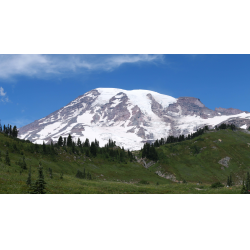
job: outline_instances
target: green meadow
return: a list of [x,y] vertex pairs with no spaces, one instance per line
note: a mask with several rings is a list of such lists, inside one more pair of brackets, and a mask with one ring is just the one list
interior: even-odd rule
[[[17,139],[0,133],[0,193],[5,194],[26,194],[30,192],[30,187],[26,183],[30,170],[32,184],[38,179],[38,170],[39,162],[42,165],[45,183],[45,193],[50,194],[156,194],[215,194],[219,193],[223,194],[232,193],[239,194],[242,186],[242,181],[246,178],[246,174],[250,169],[250,146],[246,143],[250,143],[250,135],[240,130],[234,131],[227,129],[217,131],[213,130],[191,140],[175,143],[166,144],[156,148],[159,159],[156,163],[147,169],[140,163],[135,160],[130,160],[127,156],[122,159],[104,154],[91,155],[87,156],[85,147],[84,149],[73,151],[68,147],[64,147],[54,146],[52,151],[51,146],[47,145],[44,153],[42,145],[35,145],[30,142]],[[85,172],[91,175],[91,179],[81,179],[76,177],[77,171]],[[226,157],[231,157],[227,167],[217,163],[222,159]],[[234,185],[231,187],[226,187],[227,178],[231,174]],[[212,188],[211,183],[220,182],[225,186],[220,188]],[[166,177],[170,175],[176,178],[168,179],[161,177],[155,172],[159,171]],[[6,154],[7,150],[9,154],[10,165],[6,164]],[[140,158],[141,152],[137,151],[132,153]],[[23,156],[25,160],[26,168],[22,167]]]

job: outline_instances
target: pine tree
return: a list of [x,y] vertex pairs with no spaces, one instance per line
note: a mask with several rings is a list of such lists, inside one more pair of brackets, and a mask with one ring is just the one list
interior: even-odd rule
[[25,156],[23,156],[22,169],[26,169],[25,170],[27,169],[27,165],[25,161]]
[[31,181],[31,166],[28,174],[28,177],[26,183],[28,186],[31,186],[32,182]]
[[0,163],[2,161],[1,154],[1,150],[0,153]]
[[72,138],[70,134],[69,133],[67,140],[67,146],[70,147],[72,146]]
[[63,139],[61,135],[58,140],[58,144],[60,147],[63,146],[64,142],[63,144]]
[[66,146],[67,144],[66,137],[64,137],[63,144],[63,146]]
[[29,193],[34,194],[43,194],[47,193],[45,191],[45,186],[46,182],[44,180],[43,169],[41,163],[39,163],[38,172],[38,178],[35,183],[32,187],[31,192]]
[[80,138],[78,138],[77,145],[79,147],[83,146],[82,145]]
[[94,142],[92,142],[90,147],[90,151],[93,156],[95,157],[97,154],[97,150],[96,146]]
[[75,143],[76,142],[72,141],[72,153],[75,153]]
[[89,139],[87,137],[84,144],[84,147],[90,147]]
[[51,140],[50,150],[50,154],[53,155],[55,154],[55,151],[53,142]]
[[6,152],[5,159],[5,163],[10,166],[11,164],[10,165],[10,160],[8,150]]
[[90,157],[90,153],[88,148],[86,151],[86,156],[89,157]]
[[43,140],[43,153],[46,154],[47,150],[46,151],[46,146]]

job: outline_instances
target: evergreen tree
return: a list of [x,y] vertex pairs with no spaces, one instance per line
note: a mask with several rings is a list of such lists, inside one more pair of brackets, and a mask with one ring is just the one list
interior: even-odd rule
[[33,194],[43,194],[47,193],[45,191],[45,186],[46,182],[44,180],[43,169],[41,165],[41,163],[39,163],[38,172],[38,178],[35,183],[32,187],[32,189],[30,193]]
[[6,151],[5,160],[5,164],[9,165],[10,167],[11,163],[10,165],[10,160],[8,150]]
[[92,142],[90,147],[90,151],[93,156],[95,157],[97,154],[97,150],[96,146],[94,142]]
[[78,138],[77,145],[79,147],[83,146],[82,145],[80,138]]
[[67,144],[66,137],[64,137],[63,144],[63,146],[66,146]]
[[1,154],[1,150],[0,153],[0,163],[2,161]]
[[88,148],[86,151],[86,156],[89,157],[90,157],[90,152]]
[[12,136],[16,138],[17,138],[18,134],[18,131],[16,126],[14,126],[12,132]]
[[84,144],[84,147],[90,147],[89,139],[87,137]]
[[53,155],[55,154],[55,151],[54,146],[52,141],[51,140],[50,150],[50,154]]
[[67,146],[70,147],[72,146],[72,138],[70,134],[69,133],[67,140]]
[[23,156],[23,158],[22,167],[21,165],[22,169],[26,169],[25,170],[27,169],[27,165],[25,161],[25,156]]
[[12,126],[10,124],[9,131],[9,135],[12,136]]
[[95,145],[98,149],[99,145],[99,140],[98,142],[95,138]]
[[46,154],[47,150],[46,151],[46,146],[43,140],[43,153]]
[[31,182],[32,184],[31,179],[31,167],[30,167],[27,180],[26,183],[28,186],[31,186]]
[[58,144],[60,147],[63,146],[64,142],[63,144],[63,139],[61,135],[58,140]]
[[3,128],[2,130],[1,119],[0,121],[0,132],[2,132]]

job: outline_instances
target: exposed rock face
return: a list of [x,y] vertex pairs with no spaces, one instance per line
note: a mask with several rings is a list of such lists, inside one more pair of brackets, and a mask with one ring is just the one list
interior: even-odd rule
[[[229,158],[228,156],[224,158],[219,161],[218,163],[228,168],[229,166],[228,165],[230,160],[230,156]],[[224,169],[223,167],[222,169]]]
[[223,108],[215,108],[215,111],[221,113],[221,115],[234,115],[242,113],[242,111],[238,109],[230,108],[227,109]]
[[146,90],[134,90],[130,91],[119,89],[99,88],[90,91],[80,96],[64,107],[39,120],[37,120],[19,129],[19,137],[23,139],[28,139],[37,143],[49,142],[50,140],[57,141],[59,136],[66,137],[70,133],[74,139],[80,138],[82,141],[88,138],[92,141],[96,138],[100,141],[101,146],[107,143],[108,139],[112,139],[117,142],[117,145],[126,149],[140,149],[145,141],[152,142],[157,139],[165,138],[169,135],[177,136],[181,134],[186,135],[195,131],[199,128],[207,125],[211,128],[223,122],[233,123],[237,126],[250,126],[250,114],[236,109],[225,109],[219,108],[214,111],[207,108],[198,98],[188,97],[173,98],[173,97]]

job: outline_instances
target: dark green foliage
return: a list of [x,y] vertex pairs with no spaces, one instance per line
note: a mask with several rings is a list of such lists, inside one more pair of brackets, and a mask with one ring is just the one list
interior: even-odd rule
[[83,172],[79,170],[78,170],[76,174],[76,178],[83,179],[93,180],[92,179],[92,177],[90,173],[88,171],[86,175],[85,169],[85,167]]
[[[110,141],[106,144],[105,145],[104,147],[108,148],[112,148],[116,146],[116,141],[114,141],[111,139],[108,140]],[[99,146],[99,141],[98,144]]]
[[31,167],[30,167],[27,180],[26,183],[28,186],[31,186],[32,182],[31,181]]
[[63,179],[63,173],[61,171],[60,175],[60,179]]
[[188,182],[184,179],[182,183],[186,184]]
[[193,152],[193,154],[199,154],[200,153],[200,149],[197,145],[193,145],[191,148]]
[[90,152],[88,148],[86,151],[86,156],[89,157],[90,157]]
[[87,137],[84,144],[84,147],[90,147],[89,139]]
[[249,172],[247,172],[246,185],[245,184],[243,179],[243,185],[241,190],[241,194],[250,194],[250,176]]
[[63,140],[63,146],[66,146],[67,142],[65,137]]
[[149,182],[145,180],[141,180],[137,183],[142,184],[144,184],[148,185],[149,183]]
[[41,163],[39,163],[38,172],[38,178],[35,183],[31,187],[30,193],[33,194],[43,194],[47,193],[45,191],[45,186],[46,182],[44,180],[43,169],[41,165]]
[[47,153],[46,146],[43,140],[43,153],[46,154]]
[[58,146],[61,146],[59,147],[63,146],[63,139],[61,135],[58,140]]
[[2,161],[1,154],[1,150],[0,153],[0,163]]
[[67,146],[70,147],[72,146],[72,138],[70,134],[69,133],[67,140]]
[[10,167],[11,163],[10,165],[10,160],[8,150],[6,151],[5,160],[5,164],[9,165]]
[[27,165],[25,161],[25,156],[23,156],[23,162],[22,169],[26,169],[25,170],[27,169]]
[[90,151],[93,156],[95,157],[97,154],[97,147],[95,143],[93,142],[92,142],[90,147]]
[[217,188],[224,187],[224,185],[220,182],[216,182],[215,184],[214,182],[211,186],[211,188]]
[[233,186],[233,183],[231,173],[229,177],[228,175],[227,182],[227,186],[230,186],[228,187]]
[[49,175],[52,180],[53,176],[52,170],[53,169],[49,168]]
[[235,129],[236,131],[236,126],[233,124],[227,124],[223,123],[217,128],[220,129],[230,129],[234,131]]
[[147,158],[154,161],[157,161],[159,158],[155,148],[153,144],[149,145],[151,144],[147,143],[145,144],[144,145],[142,151],[142,158],[146,157]]
[[77,145],[77,147],[81,147],[82,145],[80,138],[78,138]]

